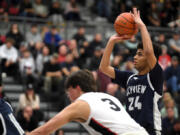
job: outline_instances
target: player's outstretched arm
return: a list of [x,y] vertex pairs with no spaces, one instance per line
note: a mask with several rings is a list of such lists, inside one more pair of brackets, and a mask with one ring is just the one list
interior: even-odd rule
[[60,128],[64,125],[71,121],[75,121],[86,122],[88,119],[90,112],[90,108],[87,102],[79,100],[78,100],[71,104],[55,116],[46,123],[38,128],[27,134],[28,135],[49,135],[55,131]]
[[152,42],[148,31],[145,25],[141,19],[140,16],[140,11],[137,10],[137,8],[133,8],[133,14],[132,14],[134,17],[135,22],[137,23],[138,27],[140,30],[142,39],[143,47],[144,52],[148,59],[148,63],[150,67],[150,69],[154,69],[153,68],[155,65],[157,61],[157,60],[154,53]]
[[131,38],[131,37],[127,35],[122,36],[116,35],[112,35],[114,36],[111,36],[106,46],[105,50],[103,54],[103,56],[101,60],[100,66],[99,67],[100,71],[107,75],[108,76],[114,79],[115,78],[115,74],[114,69],[110,64],[110,56],[114,47],[115,43]]

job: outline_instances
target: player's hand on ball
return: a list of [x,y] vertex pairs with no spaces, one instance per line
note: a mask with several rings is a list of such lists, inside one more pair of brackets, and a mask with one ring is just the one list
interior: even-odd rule
[[130,39],[132,36],[133,35],[123,35],[121,36],[117,34],[114,35],[110,37],[110,41],[115,42],[113,43],[121,42],[121,41]]
[[139,28],[144,25],[144,24],[140,17],[140,11],[136,9],[138,8],[133,8],[133,13],[132,14],[134,18],[134,20],[138,26]]

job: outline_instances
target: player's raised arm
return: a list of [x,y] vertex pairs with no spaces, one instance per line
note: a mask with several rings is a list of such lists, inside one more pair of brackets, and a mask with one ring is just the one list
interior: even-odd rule
[[29,135],[48,135],[52,133],[63,126],[64,125],[71,121],[79,121],[84,122],[88,119],[90,112],[90,108],[88,104],[84,101],[83,101],[78,100],[73,103],[60,112],[46,123],[38,128],[34,130],[30,133],[26,134]]
[[131,36],[123,35],[125,36],[114,35],[112,36],[111,36],[106,46],[105,50],[103,54],[103,56],[101,60],[100,66],[99,67],[100,71],[107,75],[108,76],[114,79],[115,78],[115,74],[114,69],[110,64],[110,56],[114,47],[115,43],[122,41],[126,39],[129,39],[130,37]]
[[137,10],[137,8],[133,8],[133,13],[134,19],[138,26],[139,30],[140,30],[142,39],[143,47],[144,52],[148,59],[148,63],[150,67],[150,69],[154,69],[153,68],[155,65],[157,61],[157,60],[154,53],[152,42],[148,31],[145,25],[141,19],[140,16],[140,11]]

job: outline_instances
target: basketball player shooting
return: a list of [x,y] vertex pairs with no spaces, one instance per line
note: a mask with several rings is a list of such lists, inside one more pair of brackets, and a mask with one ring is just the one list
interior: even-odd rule
[[163,78],[163,72],[160,66],[157,61],[156,55],[158,55],[157,47],[152,45],[151,39],[147,29],[140,17],[140,12],[134,7],[132,15],[137,26],[140,31],[142,39],[142,43],[138,45],[136,54],[134,57],[134,67],[138,70],[138,74],[134,74],[130,72],[122,71],[118,69],[114,68],[110,65],[110,56],[116,42],[129,38],[128,35],[118,36],[120,35],[113,35],[109,40],[106,47],[99,67],[101,71],[113,79],[113,81],[126,89],[127,103],[126,102],[127,111],[133,119],[147,130],[150,135],[161,135],[162,126],[161,125],[161,115],[158,106],[158,102],[162,96]]
[[75,72],[70,75],[66,81],[66,87],[68,95],[72,103],[45,124],[26,135],[48,135],[53,132],[67,123],[71,121],[76,121],[81,123],[87,130],[91,135],[148,135],[144,128],[142,127],[133,120],[125,110],[119,100],[114,97],[104,93],[100,93],[96,92],[96,85],[95,81],[91,72],[87,70],[80,70]]

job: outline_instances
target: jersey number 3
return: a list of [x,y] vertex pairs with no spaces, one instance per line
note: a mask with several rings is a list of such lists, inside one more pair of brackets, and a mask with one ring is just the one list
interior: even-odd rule
[[113,100],[106,98],[102,98],[104,99],[100,99],[104,102],[108,102],[110,106],[111,109],[115,111],[120,111],[121,110],[119,106],[112,101]]

